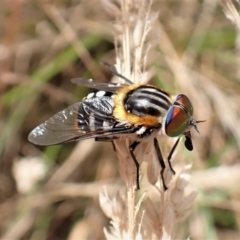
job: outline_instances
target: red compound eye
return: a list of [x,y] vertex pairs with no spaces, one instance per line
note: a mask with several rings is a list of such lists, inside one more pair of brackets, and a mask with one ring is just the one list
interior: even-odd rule
[[167,113],[165,121],[165,131],[168,136],[172,137],[176,137],[184,133],[187,128],[189,125],[189,117],[188,115],[181,107],[172,105],[174,106],[171,106]]
[[191,117],[193,113],[193,108],[191,103],[188,97],[182,94],[179,94],[176,98],[175,102],[174,103],[169,109],[166,115],[165,122],[165,132],[168,136],[172,137],[176,137],[184,133],[185,131],[188,127],[189,126]]

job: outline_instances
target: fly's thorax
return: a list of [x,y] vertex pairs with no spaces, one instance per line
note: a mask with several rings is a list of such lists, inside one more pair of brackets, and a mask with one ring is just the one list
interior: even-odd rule
[[[118,91],[112,96],[114,103],[114,107],[113,114],[117,121],[122,122],[129,122],[128,119],[128,113],[125,108],[124,105],[124,100],[126,97],[128,93],[128,92],[132,90],[138,86],[139,85],[136,84],[128,86],[122,88]],[[132,124],[131,122],[130,124]]]
[[135,84],[135,85],[128,86],[124,88],[119,90],[114,97],[114,117],[119,121],[127,121],[131,124],[136,125],[143,125],[149,127],[155,127],[159,125],[159,118],[161,118],[165,112],[172,104],[170,96],[168,93],[150,85],[139,85]]

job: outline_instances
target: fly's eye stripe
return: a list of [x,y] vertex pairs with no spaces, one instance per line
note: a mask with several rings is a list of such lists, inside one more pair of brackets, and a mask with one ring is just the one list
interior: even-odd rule
[[193,114],[193,107],[191,103],[191,102],[187,96],[183,94],[179,94],[176,98],[176,100],[175,101],[181,104],[186,107],[187,110],[192,117]]
[[187,108],[185,107],[187,106],[185,106],[181,103],[175,101],[173,105],[175,106],[179,106],[183,111],[185,111],[186,114],[190,115],[190,114]]
[[188,97],[183,94],[179,94],[176,98],[175,102],[173,104],[169,109],[166,115],[166,116],[164,124],[164,129],[166,134],[171,137],[175,137],[180,135],[184,133],[190,125],[193,125],[192,120],[193,111],[193,107]]

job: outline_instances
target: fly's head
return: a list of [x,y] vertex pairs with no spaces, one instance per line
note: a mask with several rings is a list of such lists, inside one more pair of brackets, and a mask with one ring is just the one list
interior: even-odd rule
[[185,145],[187,149],[191,151],[193,148],[191,138],[190,129],[193,127],[199,134],[199,131],[197,127],[197,124],[206,120],[195,120],[193,117],[193,107],[189,99],[186,95],[182,94],[178,94],[174,102],[170,107],[166,113],[164,118],[163,119],[163,130],[164,134],[170,137],[177,137],[183,135],[186,137]]

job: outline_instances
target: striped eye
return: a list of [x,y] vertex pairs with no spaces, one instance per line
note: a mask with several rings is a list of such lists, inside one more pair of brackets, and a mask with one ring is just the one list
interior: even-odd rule
[[188,128],[193,112],[193,108],[191,103],[187,96],[181,94],[177,96],[176,100],[172,106],[169,109],[166,115],[165,123],[164,125],[166,134],[171,137],[176,137],[184,133],[187,128]]
[[176,101],[175,102],[179,103],[184,106],[185,106],[185,107],[190,115],[192,116],[193,114],[193,107],[189,99],[186,95],[180,94],[176,97]]

